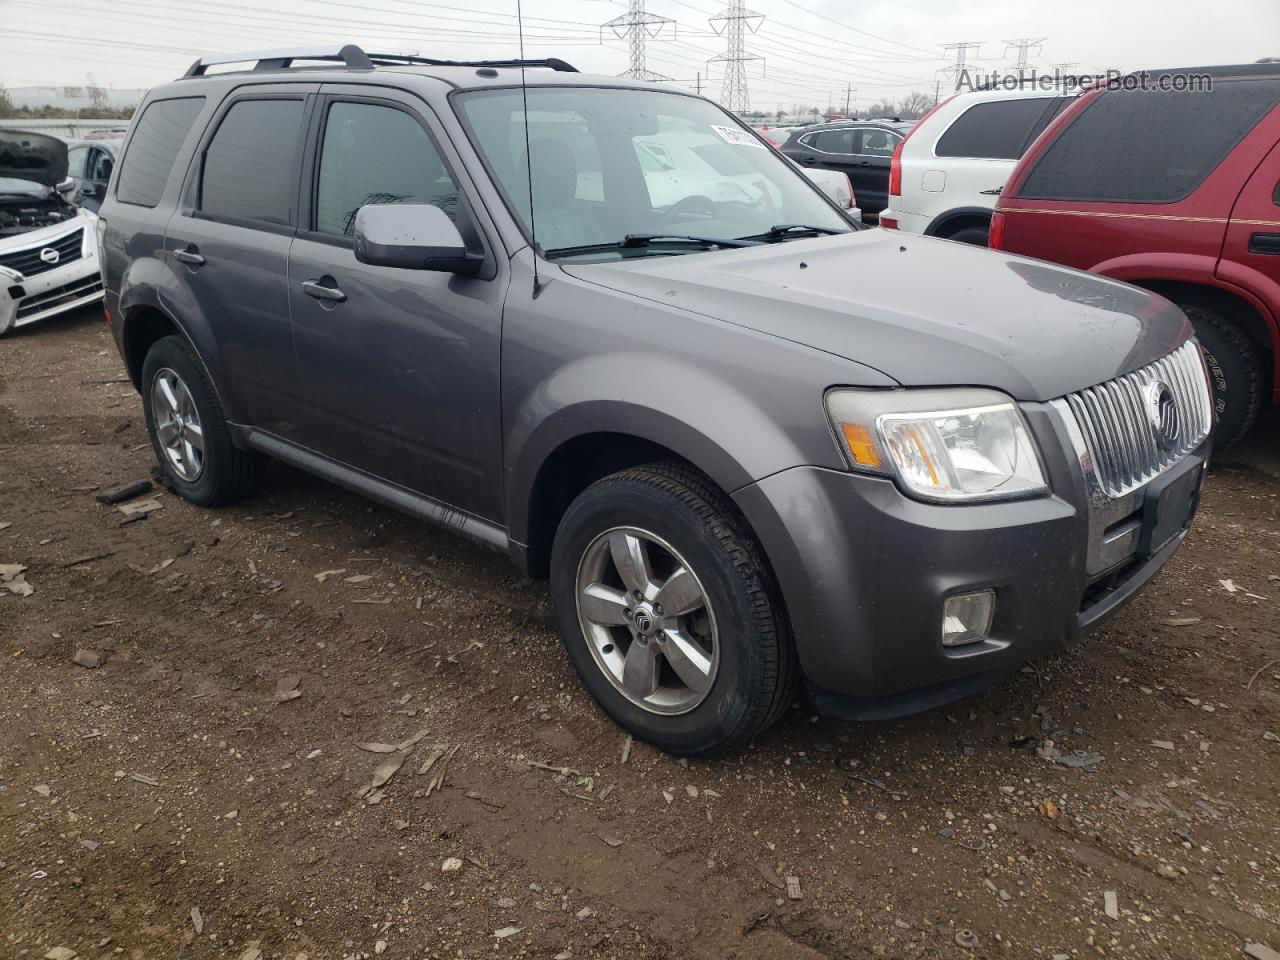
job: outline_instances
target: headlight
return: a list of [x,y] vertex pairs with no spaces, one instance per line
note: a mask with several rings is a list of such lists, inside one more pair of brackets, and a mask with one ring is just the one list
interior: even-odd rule
[[895,477],[904,491],[920,499],[943,502],[967,502],[1033,496],[1048,490],[1035,444],[1017,405],[1005,395],[986,389],[888,391],[832,390],[826,396],[827,411],[850,466],[856,470]]

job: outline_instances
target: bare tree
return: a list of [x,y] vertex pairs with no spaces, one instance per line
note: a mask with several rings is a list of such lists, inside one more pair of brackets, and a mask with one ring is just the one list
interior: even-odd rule
[[898,105],[897,115],[904,119],[919,119],[932,106],[933,98],[928,94],[918,91],[914,91],[902,98]]

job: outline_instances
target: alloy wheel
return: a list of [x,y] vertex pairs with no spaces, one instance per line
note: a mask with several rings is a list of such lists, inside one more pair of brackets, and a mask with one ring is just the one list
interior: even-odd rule
[[165,367],[158,371],[152,382],[151,394],[155,433],[169,466],[180,479],[192,483],[200,477],[204,466],[204,435],[200,417],[189,389],[179,375],[173,369]]
[[673,547],[652,532],[633,527],[617,527],[598,535],[585,550],[577,572],[576,593],[579,623],[597,666],[629,701],[647,711],[668,716],[693,710],[706,698],[714,682],[719,664],[718,630],[709,598],[695,571]]

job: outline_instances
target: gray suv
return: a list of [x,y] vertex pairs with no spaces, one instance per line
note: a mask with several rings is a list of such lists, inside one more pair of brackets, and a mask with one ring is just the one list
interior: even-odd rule
[[1167,301],[1126,285],[1034,261],[856,226],[748,128],[708,100],[656,85],[579,74],[562,61],[461,63],[372,54],[352,47],[254,54],[252,70],[213,73],[199,60],[182,79],[152,90],[136,114],[100,213],[107,310],[168,484],[191,502],[212,506],[252,493],[263,460],[273,457],[505,552],[530,577],[548,578],[566,651],[592,696],[627,731],[668,751],[695,755],[743,743],[777,719],[803,689],[821,712],[856,718],[894,716],[960,697],[1036,656],[1060,649],[1126,602],[1177,550],[1193,517],[1204,477],[1212,415],[1205,371],[1187,319]]

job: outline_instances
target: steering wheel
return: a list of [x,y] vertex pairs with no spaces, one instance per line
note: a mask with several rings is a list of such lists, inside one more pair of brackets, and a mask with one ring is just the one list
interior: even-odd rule
[[681,199],[666,210],[662,218],[665,224],[681,219],[688,219],[695,217],[713,218],[716,214],[716,203],[705,195],[690,195]]

